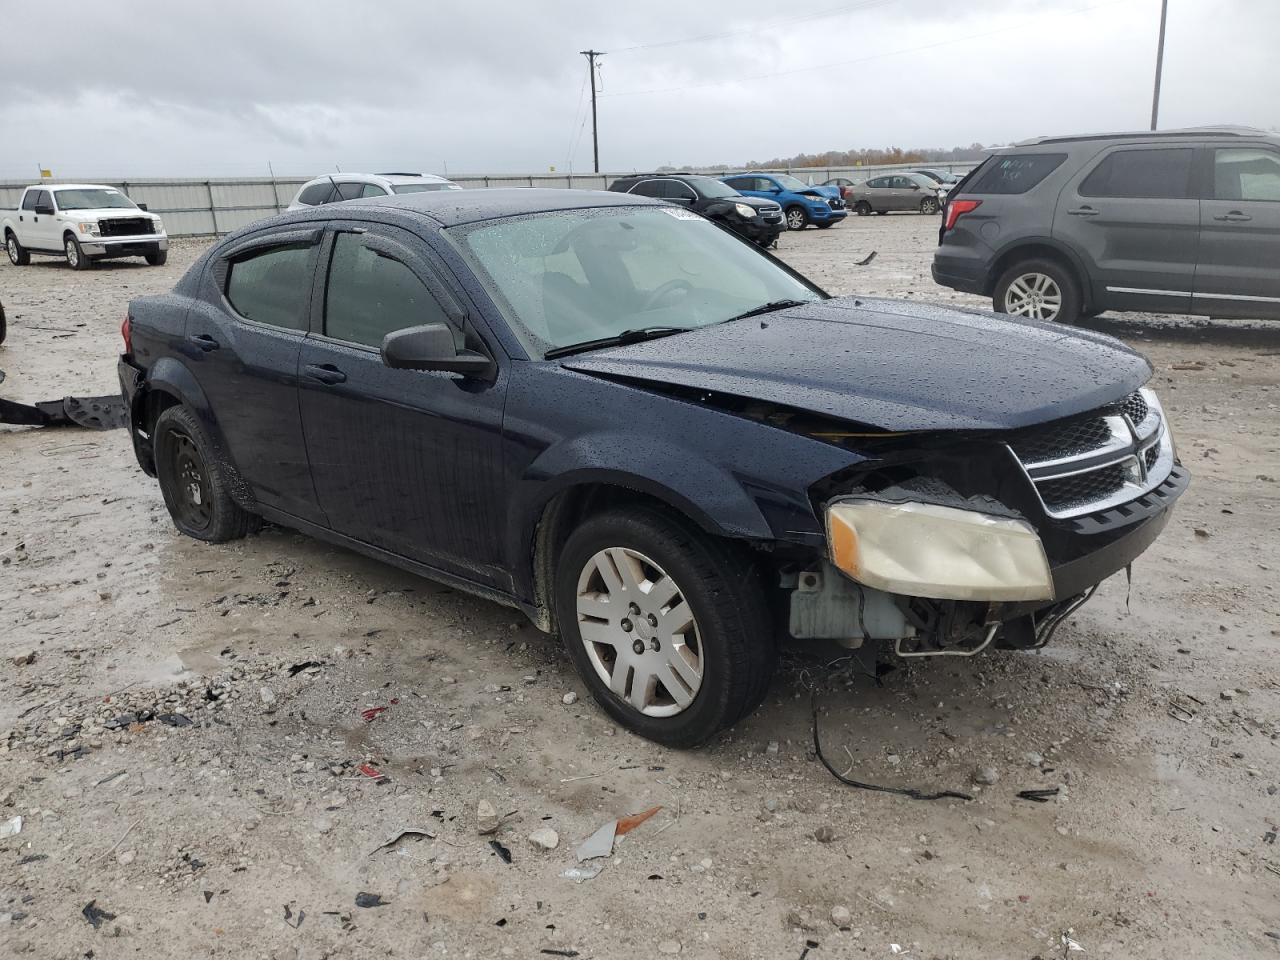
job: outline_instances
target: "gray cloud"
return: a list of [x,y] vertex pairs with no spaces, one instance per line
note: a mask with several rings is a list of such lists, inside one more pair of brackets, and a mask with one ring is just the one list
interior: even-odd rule
[[[866,0],[796,9],[768,0],[742,0],[719,11],[702,5],[622,6],[573,0],[542,3],[424,4],[393,0],[370,7],[326,1],[186,5],[146,1],[125,6],[75,5],[51,23],[46,10],[10,4],[3,17],[8,37],[48,35],[50,43],[6,45],[6,97],[0,105],[0,176],[29,176],[38,161],[65,176],[239,174],[333,169],[403,168],[461,172],[589,169],[591,140],[582,97],[586,46],[603,49],[602,164],[613,171],[666,163],[732,163],[837,147],[1002,142],[1042,133],[1142,127],[1149,113],[1158,0]],[[1162,121],[1168,126],[1232,121],[1271,127],[1280,124],[1269,49],[1280,30],[1280,5],[1271,0],[1229,0],[1211,5],[1173,2],[1170,18]]]

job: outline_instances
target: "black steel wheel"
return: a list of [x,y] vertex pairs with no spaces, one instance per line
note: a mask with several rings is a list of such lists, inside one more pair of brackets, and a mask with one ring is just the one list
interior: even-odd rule
[[181,532],[196,539],[217,543],[242,538],[259,524],[259,519],[242,508],[231,496],[226,470],[197,417],[185,406],[172,406],[161,412],[152,431],[157,475],[165,502],[176,528]]

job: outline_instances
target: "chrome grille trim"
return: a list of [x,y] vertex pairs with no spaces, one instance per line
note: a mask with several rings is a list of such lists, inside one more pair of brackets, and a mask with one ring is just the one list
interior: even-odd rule
[[[1107,439],[1088,450],[1074,450],[1062,456],[1019,456],[1017,440],[1008,444],[1007,449],[1021,467],[1039,497],[1047,515],[1056,519],[1067,519],[1112,508],[1143,496],[1163,483],[1172,472],[1174,461],[1172,437],[1165,424],[1163,411],[1154,393],[1144,388],[1119,405],[1116,412],[1103,412],[1094,418],[1093,437],[1103,437],[1098,423],[1105,425]],[[1071,437],[1089,435],[1088,431],[1071,431],[1072,424],[1055,428],[1058,436]],[[1023,442],[1024,453],[1034,443]]]

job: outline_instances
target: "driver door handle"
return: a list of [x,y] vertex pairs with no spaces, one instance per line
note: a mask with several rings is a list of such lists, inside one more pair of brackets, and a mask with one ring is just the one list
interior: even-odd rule
[[1244,222],[1251,221],[1252,217],[1239,211],[1233,211],[1223,215],[1215,216],[1213,220],[1223,222]]
[[306,364],[304,368],[306,375],[310,378],[325,384],[332,385],[346,382],[347,375],[332,364]]
[[188,335],[187,340],[204,352],[209,352],[219,349],[220,345],[214,338],[206,334]]
[[1068,214],[1073,216],[1090,217],[1099,215],[1099,211],[1089,206],[1087,205],[1068,211]]

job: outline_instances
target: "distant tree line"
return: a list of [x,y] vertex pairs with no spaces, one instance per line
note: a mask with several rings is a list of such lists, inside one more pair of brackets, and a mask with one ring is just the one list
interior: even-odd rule
[[[782,157],[761,161],[752,161],[743,165],[715,164],[696,168],[718,170],[796,168],[815,167],[819,168],[864,166],[931,162],[940,163],[961,163],[981,160],[986,154],[986,148],[981,143],[974,143],[967,147],[939,148],[908,148],[892,147],[877,149],[853,149],[842,151],[835,150],[814,154],[801,153],[791,157]],[[687,165],[680,168],[666,166],[659,168],[660,172],[694,168]]]

